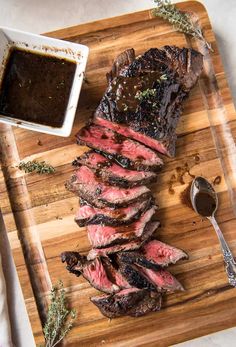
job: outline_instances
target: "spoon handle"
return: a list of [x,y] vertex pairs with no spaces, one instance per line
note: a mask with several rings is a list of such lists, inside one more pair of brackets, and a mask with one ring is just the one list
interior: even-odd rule
[[228,245],[224,238],[224,237],[216,220],[214,216],[210,217],[209,218],[215,230],[221,245],[223,255],[226,267],[226,271],[230,285],[233,285],[231,286],[236,287],[236,263]]

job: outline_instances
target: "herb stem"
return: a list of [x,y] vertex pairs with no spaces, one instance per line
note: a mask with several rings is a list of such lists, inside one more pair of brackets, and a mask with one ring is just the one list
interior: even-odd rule
[[160,17],[170,22],[177,30],[193,37],[199,39],[204,42],[204,43],[209,50],[213,51],[213,50],[209,42],[207,42],[203,35],[201,28],[196,24],[193,23],[189,14],[185,12],[180,11],[174,4],[172,4],[170,0],[154,0],[154,1],[157,6],[152,12],[154,16]]

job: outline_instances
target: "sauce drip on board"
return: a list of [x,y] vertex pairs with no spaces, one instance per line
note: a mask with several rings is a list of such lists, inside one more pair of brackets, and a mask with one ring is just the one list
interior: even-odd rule
[[62,127],[68,102],[71,88],[74,77],[76,66],[74,62],[68,60],[16,48],[14,48],[10,51],[0,90],[0,113],[6,116],[22,120],[53,127]]

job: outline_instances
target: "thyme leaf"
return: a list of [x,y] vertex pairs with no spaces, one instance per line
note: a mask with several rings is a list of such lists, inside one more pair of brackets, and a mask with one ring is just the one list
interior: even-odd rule
[[52,165],[48,164],[44,161],[38,162],[40,161],[33,160],[35,161],[30,161],[26,162],[22,161],[19,165],[18,168],[26,173],[30,173],[35,172],[39,174],[47,174],[54,173],[55,171],[55,169]]
[[201,28],[193,23],[189,14],[181,11],[177,9],[175,5],[171,3],[171,0],[154,0],[154,1],[157,6],[152,12],[154,16],[160,17],[168,21],[179,31],[189,35],[202,41],[203,41],[206,46],[209,50],[213,51],[213,50],[209,42],[207,42],[203,35]]
[[139,100],[141,102],[145,100],[150,98],[151,96],[155,96],[156,94],[156,89],[148,89],[150,88],[147,89],[143,91],[138,91],[135,96],[135,98]]
[[54,347],[62,341],[62,340],[68,333],[71,329],[74,321],[76,317],[76,309],[69,309],[67,306],[67,301],[65,295],[65,290],[63,286],[63,282],[59,281],[57,285],[52,288],[51,293],[51,301],[48,310],[46,323],[45,324],[43,330],[45,341],[45,347]]

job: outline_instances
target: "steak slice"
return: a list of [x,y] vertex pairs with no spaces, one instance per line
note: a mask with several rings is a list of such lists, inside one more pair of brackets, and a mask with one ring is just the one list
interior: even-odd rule
[[145,289],[153,291],[156,291],[156,284],[149,280],[148,276],[146,276],[145,272],[143,273],[137,266],[119,262],[119,268],[120,272],[130,285],[130,286],[135,287],[141,289]]
[[138,238],[142,238],[142,236],[145,232],[145,227],[149,221],[150,221],[156,210],[156,206],[153,206],[148,210],[141,216],[139,220],[129,225],[115,227],[111,226],[105,226],[101,224],[99,225],[88,225],[87,230],[89,240],[93,248],[102,248],[110,246],[115,244],[124,243],[128,241],[131,241]]
[[183,287],[180,283],[171,273],[164,269],[155,270],[146,268],[142,266],[142,267],[138,266],[138,268],[141,274],[156,287],[157,290],[163,291],[168,291],[173,292],[178,290],[183,291],[185,291]]
[[126,315],[132,316],[136,317],[144,315],[148,313],[160,310],[161,306],[161,295],[158,293],[150,292],[146,290],[139,290],[135,288],[131,288],[123,290],[116,294],[112,295],[106,295],[98,296],[90,298],[90,299],[99,309],[101,313],[105,316],[109,318],[114,318]]
[[74,160],[73,165],[83,165],[87,166],[93,170],[96,176],[102,180],[105,183],[126,188],[143,185],[149,184],[155,182],[157,178],[156,174],[154,172],[129,170],[122,167],[118,165],[102,155],[93,151],[90,151],[85,153],[81,156]]
[[81,205],[81,198],[80,201],[80,207],[76,215],[75,220],[80,227],[91,224],[100,224],[114,226],[124,225],[129,224],[138,219],[142,213],[144,213],[153,203],[152,198],[150,198],[141,202],[136,202],[131,204],[127,207],[121,208],[117,208],[117,209],[106,207],[102,209],[97,208],[90,205],[84,200]]
[[[196,82],[202,70],[203,62],[203,56],[198,52],[188,48],[180,48],[173,46],[166,46],[161,49],[153,48],[146,52],[140,57],[136,58],[127,68],[120,71],[116,68],[117,76],[112,73],[113,78],[108,87],[95,113],[93,121],[95,124],[106,127],[122,135],[138,141],[162,153],[170,156],[174,156],[176,138],[175,131],[182,109],[183,101]],[[116,65],[120,64],[118,59]]]
[[147,261],[151,263],[151,264],[155,264],[163,266],[166,266],[170,264],[174,264],[179,260],[184,258],[188,258],[188,255],[183,251],[172,246],[166,244],[158,240],[151,240],[144,245],[140,253],[143,254]]
[[141,252],[137,251],[130,251],[125,252],[119,252],[118,257],[118,258],[120,262],[132,265],[133,264],[139,265],[149,269],[158,270],[160,269],[160,265],[146,259],[146,258]]
[[71,191],[80,196],[91,204],[96,207],[101,208],[105,206],[114,207],[123,207],[128,205],[136,201],[141,201],[145,200],[151,196],[150,190],[145,186],[134,187],[129,189],[108,186],[101,182],[95,175],[92,170],[85,166],[82,166],[77,169],[75,173],[71,178],[66,184],[66,188]]
[[161,293],[145,290],[145,296],[129,311],[129,315],[135,317],[143,316],[144,315],[150,312],[155,312],[160,310],[161,308],[162,301],[162,297]]
[[81,129],[76,136],[77,136],[77,143],[81,145],[86,145],[94,149],[107,155],[114,160],[120,165],[125,168],[137,170],[155,171],[161,168],[163,161],[158,157],[157,153],[143,145],[135,141],[129,139],[117,133],[102,126],[92,124]]
[[117,245],[105,248],[99,248],[101,249],[95,248],[90,250],[87,256],[87,259],[90,260],[94,259],[99,256],[102,257],[106,257],[110,254],[117,253],[121,251],[131,250],[135,250],[140,248],[142,246],[142,242],[139,241],[141,240],[136,240],[123,244]]
[[90,250],[87,256],[87,260],[91,260],[97,257],[97,256],[106,257],[111,254],[117,253],[121,251],[125,251],[136,250],[140,248],[144,243],[145,241],[149,239],[156,230],[159,227],[160,223],[159,221],[152,221],[154,222],[149,222],[146,227],[145,233],[144,233],[142,238],[138,240],[134,240],[127,243],[112,246],[104,248],[95,248]]
[[131,287],[125,278],[123,277],[118,268],[115,268],[114,265],[109,258],[105,257],[107,258],[102,258],[103,264],[110,279],[110,280],[122,289],[126,289],[131,288]]
[[[86,280],[95,288],[106,293],[114,293],[120,290],[119,286],[111,282],[107,274],[101,259],[96,257],[94,260],[90,261],[87,260],[86,257],[82,257],[78,252],[65,252],[61,254],[62,262],[66,262],[68,271],[77,275],[81,273]],[[76,259],[78,260],[76,264]]]

